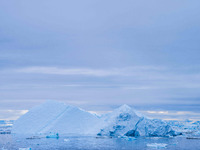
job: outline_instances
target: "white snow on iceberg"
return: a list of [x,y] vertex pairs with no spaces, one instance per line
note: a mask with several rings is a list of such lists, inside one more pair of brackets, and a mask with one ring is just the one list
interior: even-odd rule
[[15,121],[12,129],[12,133],[21,134],[43,134],[48,135],[51,133],[59,133],[59,135],[93,135],[104,136],[121,137],[125,136],[132,137],[144,136],[155,137],[174,136],[179,135],[171,126],[170,124],[164,121],[157,119],[150,119],[144,116],[133,109],[127,105],[123,105],[117,109],[100,117],[83,110],[74,106],[66,105],[64,103],[53,101],[48,101],[35,107],[16,121]]
[[45,103],[35,107],[32,109],[27,113],[18,119],[14,124],[12,129],[12,133],[21,134],[37,134],[44,133],[42,134],[53,132],[51,133],[68,134],[95,134],[98,130],[99,129],[94,126],[98,124],[100,119],[94,115],[90,113],[73,106],[67,105],[63,103],[54,101],[47,101]]

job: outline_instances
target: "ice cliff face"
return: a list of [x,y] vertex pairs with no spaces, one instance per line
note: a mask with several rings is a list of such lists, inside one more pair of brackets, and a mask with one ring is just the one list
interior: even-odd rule
[[158,119],[150,119],[141,115],[139,116],[137,112],[130,107],[126,105],[124,105],[119,108],[115,110],[111,113],[104,117],[103,118],[107,125],[103,128],[101,130],[97,135],[100,136],[131,136],[135,137],[142,136],[174,136],[179,134],[172,129],[170,125],[163,121]]
[[[153,119],[141,118],[141,119],[135,127],[135,129],[134,129],[138,136],[148,136],[152,137],[153,136],[163,137],[168,136],[175,136],[179,134],[180,133],[175,132],[170,125],[169,126],[166,122],[159,119]],[[127,133],[126,135],[128,135]]]
[[103,117],[101,118],[104,120],[105,124],[104,128],[102,128],[100,132],[97,134],[100,136],[118,136],[123,135],[130,130],[134,128],[136,124],[140,119],[140,117],[136,115],[136,113],[127,105],[122,105],[122,106],[115,110],[111,113],[110,113]]
[[75,135],[84,134],[96,134],[99,128],[95,126],[100,122],[100,119],[98,118],[94,115],[90,113],[73,106],[66,105],[62,103],[54,101],[49,101],[32,109],[27,113],[18,119],[14,124],[12,129],[12,133],[23,134],[32,134],[45,133],[54,132],[62,134],[77,134]]

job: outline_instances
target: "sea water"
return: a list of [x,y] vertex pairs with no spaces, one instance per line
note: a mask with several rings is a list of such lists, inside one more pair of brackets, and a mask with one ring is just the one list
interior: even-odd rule
[[200,149],[200,140],[196,139],[186,139],[186,137],[161,138],[147,138],[141,137],[137,138],[134,140],[128,140],[125,138],[101,138],[85,136],[62,136],[58,139],[54,138],[45,138],[45,137],[38,139],[26,139],[27,137],[26,136],[6,135],[0,135],[0,150],[3,148],[9,150],[19,150],[19,148],[31,148],[31,150],[121,150],[119,149],[126,150],[130,150],[134,149],[138,150],[153,149],[164,149],[175,150],[173,149],[182,150],[191,150]]

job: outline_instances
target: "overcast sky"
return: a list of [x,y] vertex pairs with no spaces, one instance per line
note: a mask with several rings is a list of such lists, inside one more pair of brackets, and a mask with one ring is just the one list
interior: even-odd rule
[[147,106],[157,109],[163,109],[177,111],[181,110],[188,111],[192,109],[197,112],[200,107],[200,5],[200,0],[128,0],[124,1],[118,0],[76,0],[72,1],[60,0],[34,0],[30,1],[24,0],[0,0],[0,114],[0,118],[14,118],[34,106],[50,99],[62,101],[71,104],[82,107],[88,110],[107,110],[125,103],[139,108],[148,110]]

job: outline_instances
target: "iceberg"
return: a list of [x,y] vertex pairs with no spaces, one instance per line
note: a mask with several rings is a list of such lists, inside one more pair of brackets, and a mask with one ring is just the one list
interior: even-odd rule
[[54,134],[52,132],[51,134],[46,136],[46,138],[57,138],[58,139],[59,138],[59,134],[58,133]]
[[[48,138],[58,138],[59,136],[55,134],[48,134],[51,133],[59,133],[59,135],[93,135],[99,137],[130,137],[130,141],[134,139],[133,137],[143,136],[148,137],[169,137],[179,135],[182,133],[177,131],[175,127],[176,122],[168,122],[158,119],[151,119],[139,113],[126,104],[116,109],[112,112],[101,116],[94,115],[77,107],[54,101],[48,101],[33,108],[28,112],[15,121],[12,129],[12,133],[17,134],[43,135]],[[196,124],[191,126],[197,126],[198,122]],[[191,124],[190,121],[186,123]],[[178,126],[182,126],[179,123]]]
[[19,148],[19,150],[31,150],[31,148]]
[[103,117],[104,121],[106,122],[106,126],[103,127],[97,135],[100,136],[107,136],[116,137],[121,136],[136,137],[141,136],[158,137],[175,136],[181,134],[172,129],[172,127],[166,122],[159,119],[150,119],[140,114],[136,111],[127,105],[124,105]]
[[179,133],[172,129],[172,127],[166,122],[159,119],[153,119],[141,118],[141,119],[138,123],[135,128],[135,133],[136,131],[139,136],[157,137],[164,137],[168,136],[167,137],[179,135],[181,133]]
[[71,140],[67,139],[64,139],[64,142],[69,142]]
[[102,120],[103,118],[105,124],[104,126],[97,135],[100,136],[122,136],[126,133],[134,128],[136,124],[140,119],[140,118],[135,112],[132,108],[127,105],[122,105],[122,106],[117,109],[116,109],[112,112],[102,117]]
[[200,131],[199,121],[193,122],[189,121],[191,120],[186,120],[184,121],[169,121],[167,122],[172,128],[173,129],[177,131],[177,132],[181,132],[183,135],[192,134],[198,134],[199,129]]
[[46,134],[50,133],[69,134],[67,135],[73,134],[80,135],[92,135],[97,133],[99,129],[96,125],[100,122],[98,117],[77,107],[54,101],[48,101],[44,103],[31,109],[31,110],[14,122],[12,130],[12,133],[19,134]]
[[134,137],[122,136],[123,137],[119,137],[128,141],[133,141],[137,139]]
[[197,121],[192,124],[194,124],[198,126],[200,126],[200,121]]

